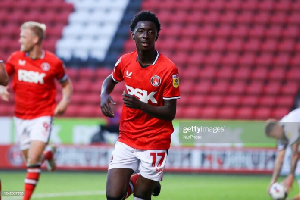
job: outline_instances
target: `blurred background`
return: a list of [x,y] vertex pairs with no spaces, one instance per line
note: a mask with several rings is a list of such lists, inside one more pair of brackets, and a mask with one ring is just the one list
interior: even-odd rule
[[[203,194],[206,190],[201,180],[212,180],[216,179],[215,183],[227,183],[231,180],[236,183],[233,187],[244,186],[236,180],[249,181],[249,174],[255,176],[254,182],[262,181],[260,185],[255,183],[255,191],[243,196],[232,196],[223,188],[221,197],[216,193],[210,194],[203,199],[268,199],[266,192],[276,153],[276,141],[266,139],[264,135],[264,121],[269,118],[280,119],[290,111],[300,106],[299,84],[300,78],[300,0],[110,0],[0,0],[0,55],[5,61],[11,53],[19,49],[19,26],[26,21],[38,21],[47,25],[46,36],[43,48],[53,52],[64,61],[69,76],[73,82],[74,90],[71,103],[65,115],[55,119],[51,142],[58,145],[57,162],[61,175],[70,170],[81,171],[106,171],[114,143],[119,135],[113,127],[118,126],[118,118],[109,121],[102,114],[99,106],[100,100],[100,91],[103,80],[111,73],[115,63],[120,55],[135,50],[135,42],[130,38],[129,25],[134,15],[141,10],[149,10],[156,13],[163,27],[156,45],[159,52],[169,57],[179,67],[181,98],[177,103],[177,115],[173,123],[175,128],[166,171],[170,172],[165,179],[177,177],[175,181],[187,183],[192,182],[193,177],[186,174],[239,174],[239,176],[200,176],[199,181],[192,184],[201,186]],[[14,185],[11,177],[22,172],[11,172],[6,169],[23,169],[25,165],[17,147],[12,118],[14,110],[14,98],[9,102],[0,101],[0,169],[5,169],[1,174]],[[226,127],[228,137],[232,139],[215,142],[204,142],[193,140],[185,141],[182,131],[187,126]],[[115,110],[118,114],[121,110],[124,83],[119,83],[111,95],[117,103]],[[181,199],[187,197],[169,196],[177,190],[170,187],[170,193],[162,193],[162,199]],[[193,196],[187,199],[200,199],[201,191]],[[61,99],[61,90],[59,85],[57,99]],[[216,190],[222,189],[223,185],[215,185]],[[287,173],[288,166],[284,166],[283,173]],[[184,172],[185,176],[176,175]]]

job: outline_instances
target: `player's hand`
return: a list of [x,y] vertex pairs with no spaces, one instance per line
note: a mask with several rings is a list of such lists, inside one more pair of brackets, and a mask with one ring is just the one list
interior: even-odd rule
[[267,189],[267,193],[270,194],[270,190],[271,186],[276,182],[270,182],[270,183]]
[[284,182],[285,187],[287,194],[291,188],[292,188],[294,180],[294,175],[290,174],[291,175],[288,175],[286,179],[285,178]]
[[104,116],[112,118],[114,117],[114,113],[110,105],[111,104],[116,104],[115,102],[110,95],[106,94],[102,94],[101,97],[100,105],[101,109],[102,112]]
[[8,86],[0,86],[0,95],[2,99],[2,100],[7,101],[9,101],[10,95],[8,91]]
[[143,102],[142,102],[136,97],[132,95],[128,94],[124,94],[122,95],[123,97],[123,101],[126,107],[127,107],[135,109],[142,109],[143,105]]
[[54,115],[60,115],[64,114],[66,110],[69,103],[67,101],[63,100],[62,99],[56,107],[54,111]]

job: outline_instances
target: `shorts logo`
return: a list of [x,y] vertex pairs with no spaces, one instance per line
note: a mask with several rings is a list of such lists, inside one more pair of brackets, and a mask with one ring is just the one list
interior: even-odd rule
[[158,87],[161,83],[161,80],[159,76],[155,75],[151,78],[151,83],[154,87]]
[[175,88],[179,87],[179,76],[177,73],[176,75],[172,75],[173,83],[173,87]]
[[46,62],[43,62],[41,65],[41,69],[44,71],[49,71],[50,69],[50,64]]

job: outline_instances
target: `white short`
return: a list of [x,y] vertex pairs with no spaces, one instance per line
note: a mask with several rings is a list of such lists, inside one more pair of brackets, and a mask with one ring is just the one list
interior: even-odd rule
[[167,157],[167,150],[139,150],[131,147],[125,144],[120,142],[116,142],[114,151],[112,153],[112,157],[111,161],[109,165],[109,169],[118,168],[128,168],[132,169],[140,174],[145,178],[155,181],[162,181],[163,172],[165,165]]
[[42,141],[46,143],[48,143],[50,138],[52,126],[53,117],[49,116],[44,116],[38,118],[27,120],[22,119],[15,117],[14,118],[15,127],[17,136],[18,136],[18,141],[20,145],[20,149],[23,150],[29,149],[31,140],[37,140]]

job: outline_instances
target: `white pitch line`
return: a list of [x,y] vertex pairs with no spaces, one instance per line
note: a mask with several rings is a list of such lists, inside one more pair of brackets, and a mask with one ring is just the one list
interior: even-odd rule
[[[58,193],[53,193],[39,194],[35,194],[34,193],[33,198],[38,199],[51,198],[64,197],[81,196],[87,196],[100,195],[104,195],[105,193],[105,191],[79,191],[81,192],[76,192]],[[17,196],[6,197],[8,196],[4,197],[1,198],[4,200],[21,200],[22,198],[23,197]]]

